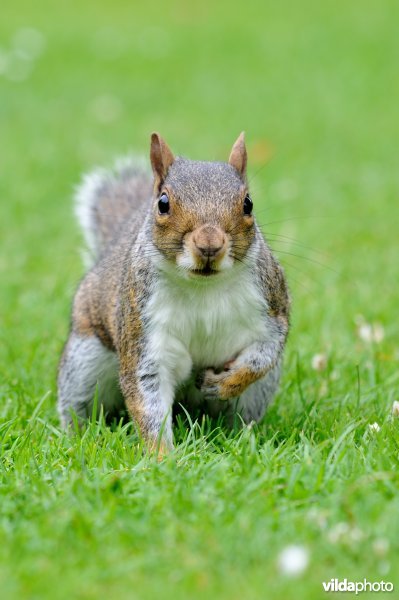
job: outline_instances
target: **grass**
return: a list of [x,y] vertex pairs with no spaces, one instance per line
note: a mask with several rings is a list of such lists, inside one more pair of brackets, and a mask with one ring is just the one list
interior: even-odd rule
[[[291,598],[311,600],[323,597],[322,582],[333,578],[393,582],[399,590],[399,420],[390,417],[392,404],[398,399],[397,252],[398,193],[397,142],[398,137],[398,6],[393,0],[314,4],[309,0],[268,4],[253,0],[241,6],[206,0],[192,7],[177,1],[156,6],[117,2],[30,3],[19,1],[3,6],[0,24],[0,196],[0,303],[0,586],[2,598],[163,598]],[[81,239],[73,219],[70,198],[82,171],[131,150],[147,153],[149,132],[159,129],[175,151],[194,158],[223,159],[240,130],[246,129],[250,159],[250,174],[258,219],[287,272],[293,296],[293,319],[281,389],[265,420],[255,428],[230,432],[210,422],[176,425],[176,451],[161,464],[145,456],[130,427],[107,428],[99,421],[70,439],[60,431],[55,410],[57,361],[67,333],[71,296],[82,271],[79,253]],[[307,549],[309,567],[295,578],[282,574],[277,556],[292,543]],[[383,324],[384,340],[367,342],[356,332],[360,314],[366,323]],[[34,61],[26,59],[43,40],[21,33],[27,26],[42,33],[45,49]],[[315,371],[310,363],[317,352],[327,356],[326,370]],[[380,431],[368,427],[377,421]]]

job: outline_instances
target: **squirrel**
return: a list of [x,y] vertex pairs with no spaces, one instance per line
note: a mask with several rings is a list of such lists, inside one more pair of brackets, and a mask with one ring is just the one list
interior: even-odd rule
[[238,414],[244,423],[261,420],[278,387],[283,353],[289,328],[290,299],[284,272],[263,237],[255,219],[247,179],[247,153],[243,132],[233,145],[228,162],[205,162],[176,157],[158,132],[151,135],[150,160],[154,177],[133,160],[118,166],[115,171],[97,171],[86,176],[77,193],[76,211],[92,256],[92,265],[78,287],[73,304],[71,330],[61,358],[58,374],[58,408],[62,426],[69,427],[75,416],[79,421],[91,415],[95,396],[106,414],[125,408],[139,429],[148,449],[156,449],[163,454],[173,448],[172,406],[178,402],[191,414],[200,407],[212,417],[222,413],[228,423]]

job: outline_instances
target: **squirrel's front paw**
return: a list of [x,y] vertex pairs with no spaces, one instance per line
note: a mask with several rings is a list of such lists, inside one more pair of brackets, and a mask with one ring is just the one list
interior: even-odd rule
[[196,381],[196,386],[207,399],[221,399],[220,390],[220,386],[222,378],[224,372],[220,373],[216,373],[214,369],[208,368],[199,374]]
[[197,386],[207,399],[214,399],[227,400],[238,396],[243,393],[246,388],[252,383],[260,377],[247,367],[241,367],[237,369],[228,368],[221,372],[215,372],[215,370],[210,368],[205,370],[197,381]]

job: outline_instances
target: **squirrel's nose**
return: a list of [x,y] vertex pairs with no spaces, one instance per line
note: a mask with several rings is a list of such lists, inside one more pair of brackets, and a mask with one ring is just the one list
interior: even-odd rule
[[193,235],[193,239],[195,251],[198,256],[203,259],[215,259],[221,254],[225,246],[225,236],[221,229],[214,226],[204,225],[195,231]]
[[196,247],[200,254],[201,254],[206,258],[213,258],[217,256],[220,252],[223,247],[223,245],[221,245],[217,247],[211,246],[207,246],[203,247],[196,244]]

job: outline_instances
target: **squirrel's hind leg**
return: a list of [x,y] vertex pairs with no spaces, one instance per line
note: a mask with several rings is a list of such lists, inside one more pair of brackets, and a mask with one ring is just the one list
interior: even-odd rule
[[92,415],[93,404],[96,394],[98,403],[97,414],[103,405],[105,414],[114,412],[119,408],[123,408],[123,398],[118,385],[118,360],[115,353],[107,349],[95,335],[83,336],[72,332],[65,347],[60,363],[58,375],[58,410],[62,425],[66,427],[73,422],[73,412],[80,419],[86,419]]

